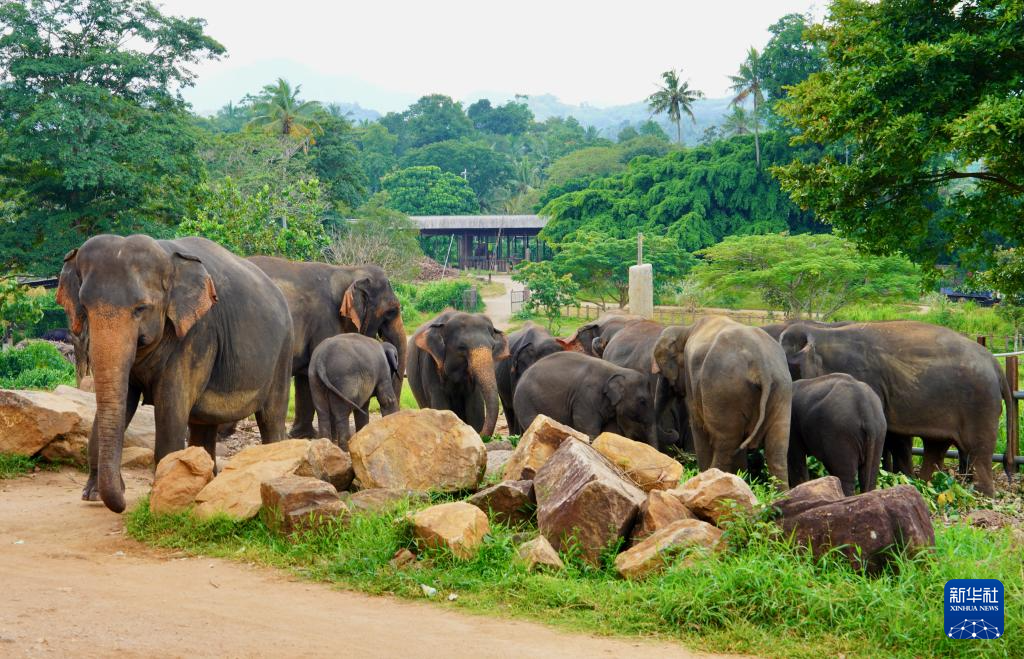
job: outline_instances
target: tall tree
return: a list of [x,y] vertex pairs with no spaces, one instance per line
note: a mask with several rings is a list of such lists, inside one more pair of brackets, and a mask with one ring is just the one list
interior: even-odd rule
[[675,123],[677,130],[677,142],[682,144],[681,127],[681,119],[683,114],[688,115],[695,124],[696,122],[692,109],[692,104],[698,99],[703,98],[703,92],[694,89],[690,89],[688,81],[681,81],[678,73],[673,69],[662,73],[663,85],[647,99],[651,114],[667,113],[669,119]]
[[748,135],[752,133],[752,122],[749,113],[740,105],[733,105],[731,114],[727,115],[721,126],[723,134],[728,137],[742,135]]
[[755,157],[758,168],[761,163],[759,128],[760,119],[759,112],[764,100],[762,88],[763,84],[763,75],[760,55],[756,49],[751,46],[745,60],[741,65],[737,75],[729,76],[732,83],[731,88],[736,94],[730,103],[735,106],[741,104],[748,99],[753,100],[753,110],[751,121],[753,127],[755,147]]
[[324,132],[319,119],[326,113],[318,101],[304,101],[299,98],[301,85],[292,86],[287,80],[279,77],[275,84],[265,85],[254,106],[255,116],[250,120],[248,126],[259,128],[267,132],[295,138],[307,147],[313,137]]
[[772,36],[759,55],[763,81],[763,92],[770,103],[786,97],[788,87],[800,83],[812,74],[820,70],[825,60],[824,45],[805,37],[805,33],[812,23],[802,14],[787,14],[768,28]]
[[383,177],[381,184],[383,199],[370,200],[374,202],[382,201],[384,206],[412,215],[449,215],[472,214],[479,212],[479,202],[473,190],[463,178],[434,166],[414,166],[395,171]]

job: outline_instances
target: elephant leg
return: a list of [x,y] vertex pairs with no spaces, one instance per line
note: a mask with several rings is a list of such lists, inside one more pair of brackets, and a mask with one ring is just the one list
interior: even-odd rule
[[930,481],[935,471],[944,469],[945,454],[950,444],[949,440],[939,440],[927,438],[922,438],[924,447],[924,455],[919,476],[923,481]]
[[883,460],[886,464],[886,470],[895,473],[902,473],[908,476],[913,476],[912,451],[912,440],[910,436],[891,433],[887,433],[885,438],[883,452]]
[[314,409],[308,376],[303,374],[295,374],[294,379],[295,401],[295,415],[292,427],[289,432],[289,438],[313,438],[316,434],[313,424]]
[[382,416],[386,416],[394,413],[399,410],[399,401],[394,391],[393,387],[389,381],[384,381],[377,385],[373,396],[377,398]]
[[[286,438],[286,420],[290,387],[289,376],[291,364],[290,354],[285,348],[279,356],[278,366],[274,376],[276,380],[271,386],[261,408],[256,411],[255,416],[261,435],[261,440],[264,444],[280,441]],[[304,377],[305,395],[309,397],[307,401],[311,408],[312,402],[308,387],[308,379]],[[308,437],[314,437],[316,433],[311,431]],[[309,419],[310,425],[312,419],[311,414]]]
[[697,422],[691,422],[691,431],[698,464],[698,468],[702,471],[709,469],[712,465],[712,461],[714,456],[713,449],[708,433]]
[[787,456],[787,462],[789,481],[790,485],[794,486],[809,480],[809,473],[807,465],[807,456],[802,444],[795,438],[791,436]]
[[360,430],[369,423],[369,414],[362,409],[358,408],[353,410],[353,413],[356,430]]
[[989,450],[986,456],[985,451],[979,451],[961,448],[960,452],[963,457],[965,454],[971,466],[974,479],[974,484],[977,490],[986,496],[994,496],[992,450]]
[[349,423],[349,418],[353,411],[353,408],[337,396],[330,396],[330,407],[329,416],[331,427],[331,439],[343,450],[348,451],[349,441],[351,435],[351,431]]
[[216,474],[216,445],[218,433],[217,432],[218,427],[214,425],[188,423],[189,433],[188,446],[199,446],[205,449],[214,462]]
[[789,485],[787,462],[790,433],[790,411],[787,403],[784,410],[777,412],[765,432],[764,445],[765,460],[769,473],[779,481],[781,490],[788,489]]
[[[100,496],[97,488],[98,476],[98,459],[99,445],[95,419],[90,435],[88,445],[89,475],[82,493],[82,499],[88,501],[100,501]],[[138,406],[141,396],[141,389],[129,386],[126,403],[125,414],[125,429],[130,425]]]
[[154,411],[155,429],[155,463],[158,464],[167,454],[184,448],[189,435],[188,418],[194,402],[181,384],[188,379],[168,375],[161,382],[154,393],[155,407]]
[[316,414],[318,427],[318,437],[329,438],[337,442],[332,431],[332,427],[333,423],[330,402],[331,395],[317,378],[308,379],[312,402],[316,410]]

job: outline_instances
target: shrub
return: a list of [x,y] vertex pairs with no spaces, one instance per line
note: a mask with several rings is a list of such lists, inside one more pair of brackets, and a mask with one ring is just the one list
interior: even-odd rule
[[418,288],[415,295],[414,306],[417,311],[435,313],[440,312],[449,307],[465,311],[473,312],[482,310],[484,305],[478,295],[476,305],[472,308],[465,308],[464,300],[466,292],[476,287],[470,282],[461,280],[444,280],[426,284]]
[[23,348],[0,351],[0,387],[22,389],[52,389],[61,384],[73,384],[75,380],[74,366],[68,362],[54,346],[46,342],[33,342]]

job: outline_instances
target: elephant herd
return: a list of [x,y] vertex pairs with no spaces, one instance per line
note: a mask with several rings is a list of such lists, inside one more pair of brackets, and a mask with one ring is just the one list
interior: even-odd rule
[[484,315],[447,310],[421,326],[406,340],[399,302],[384,272],[375,266],[347,267],[263,257],[241,258],[202,237],[158,241],[145,235],[93,237],[65,257],[56,295],[93,370],[97,410],[89,445],[90,474],[82,498],[102,501],[116,513],[126,508],[120,462],[125,428],[141,402],[154,405],[157,461],[188,443],[214,453],[219,430],[254,413],[264,443],[284,439],[290,380],[295,379],[295,414],[291,437],[328,437],[347,448],[350,414],[359,429],[368,422],[368,400],[376,396],[384,415],[397,411],[404,375],[420,407],[451,410],[483,435],[493,434],[501,406],[511,433],[519,433],[542,413],[592,436],[608,430],[668,451],[673,446],[695,452],[700,469],[742,470],[760,448],[766,468],[783,487],[808,480],[806,456],[817,457],[848,493],[873,489],[880,465],[910,474],[912,437],[921,437],[926,451],[920,476],[929,479],[951,443],[960,449],[962,471],[971,467],[978,490],[993,493],[992,460],[1003,403],[1011,400],[1009,387],[994,357],[981,346],[945,328],[917,322],[837,323],[797,322],[754,328],[720,316],[703,317],[690,326],[666,326],[634,316],[612,314],[581,326],[569,339],[557,338],[533,323],[507,336]]

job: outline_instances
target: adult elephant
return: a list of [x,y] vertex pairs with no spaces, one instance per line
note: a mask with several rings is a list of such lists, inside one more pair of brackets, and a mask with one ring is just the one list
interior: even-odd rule
[[495,372],[500,400],[508,425],[510,433],[519,434],[524,430],[518,423],[514,408],[514,392],[519,380],[528,368],[547,355],[563,351],[565,347],[544,328],[532,322],[527,322],[521,329],[508,335],[509,358],[495,363]]
[[410,386],[420,408],[449,409],[483,435],[493,435],[497,419],[499,398],[494,363],[509,358],[508,341],[504,333],[496,329],[486,315],[449,310],[442,313],[419,328],[409,340],[407,366]]
[[[1012,410],[1010,391],[1000,365],[987,349],[949,329],[916,321],[888,321],[850,324],[840,327],[816,327],[805,324],[794,324],[783,333],[780,340],[792,370],[802,378],[811,378],[830,373],[846,373],[871,387],[881,399],[888,429],[887,446],[895,442],[899,445],[895,465],[900,471],[911,474],[910,437],[920,436],[924,444],[924,458],[919,476],[927,481],[944,459],[945,452],[952,442],[973,469],[977,489],[987,495],[993,495],[992,463],[1003,402]],[[1015,425],[1018,421],[1010,414],[1009,423]]]
[[852,321],[827,322],[808,320],[790,320],[779,323],[775,323],[759,327],[771,336],[774,340],[778,341],[784,331],[794,324],[800,323],[815,327],[839,327],[854,324]]
[[313,424],[314,408],[308,377],[310,359],[314,349],[323,341],[340,333],[357,333],[371,337],[378,336],[398,351],[400,368],[393,378],[393,390],[400,395],[406,360],[406,338],[399,301],[384,271],[376,266],[338,266],[322,263],[295,262],[269,256],[254,256],[249,259],[278,285],[286,298],[294,327],[292,362],[295,390],[295,418],[289,435],[300,438],[315,437],[317,433]]
[[87,331],[89,361],[93,371],[97,408],[89,443],[90,474],[82,495],[87,501],[101,498],[108,508],[118,513],[125,509],[124,486],[119,473],[124,432],[141,399],[155,406],[155,461],[182,447],[187,434],[191,444],[202,445],[214,458],[217,424],[232,422],[255,413],[263,442],[283,440],[288,398],[292,328],[287,304],[279,288],[258,268],[208,240],[197,238],[158,241],[143,235],[127,236],[102,235],[91,238],[65,257],[56,298],[68,315],[72,331],[80,335]]
[[612,314],[603,315],[596,320],[585,324],[579,327],[569,339],[558,339],[565,349],[576,352],[580,352],[589,356],[601,356],[599,351],[621,330],[632,323],[644,320],[641,316],[626,314]]
[[[662,374],[652,373],[654,348],[664,329],[663,325],[654,321],[643,319],[627,324],[612,334],[611,339],[606,342],[604,336],[593,339],[593,346],[603,359],[613,364],[630,369],[642,374],[647,378],[649,400],[654,401],[658,399],[659,388],[668,386]],[[684,450],[693,451],[692,438],[686,427],[687,421],[685,406],[681,397],[673,396],[657,418],[657,440],[659,448],[663,450],[680,442],[681,437]]]
[[[790,428],[792,382],[782,347],[758,328],[742,325],[723,316],[711,316],[700,319],[692,325],[668,327],[662,333],[654,349],[654,369],[662,374],[675,393],[685,398],[699,466],[703,470],[713,467],[733,472],[745,466],[745,450],[764,446],[767,470],[788,488],[787,456]],[[668,403],[669,395],[660,395],[655,409],[660,410]]]

